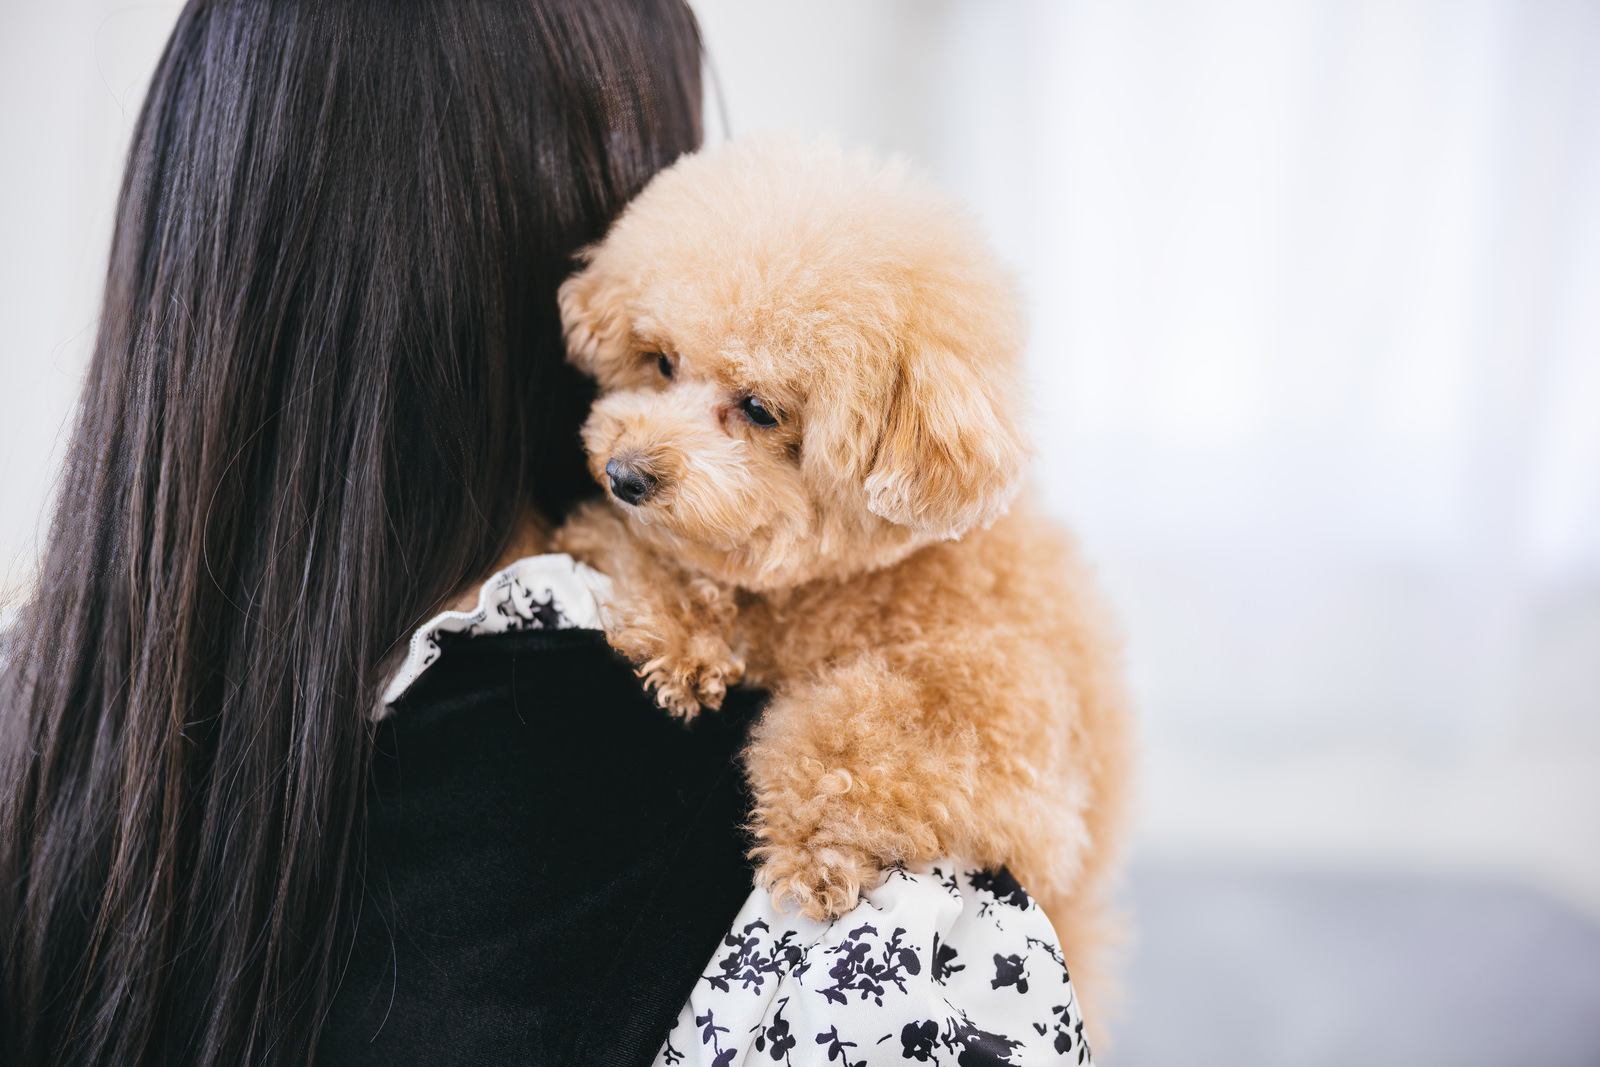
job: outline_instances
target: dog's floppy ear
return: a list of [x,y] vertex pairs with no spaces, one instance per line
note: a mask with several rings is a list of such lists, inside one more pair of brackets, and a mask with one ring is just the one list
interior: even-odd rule
[[988,376],[959,355],[937,344],[903,354],[885,425],[865,486],[870,511],[892,522],[944,538],[955,538],[975,527],[988,527],[1002,514],[1019,486],[1027,450],[1017,421],[1016,400],[999,376]]
[[595,262],[595,249],[589,248],[578,252],[577,259],[584,265],[559,287],[557,297],[566,344],[568,361],[588,375],[602,380],[608,353],[616,348],[615,340],[626,336],[628,328],[621,301],[600,265]]

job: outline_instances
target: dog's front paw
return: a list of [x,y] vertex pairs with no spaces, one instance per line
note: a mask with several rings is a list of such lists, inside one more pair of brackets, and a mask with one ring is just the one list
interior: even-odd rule
[[846,914],[857,905],[862,888],[874,886],[882,868],[876,858],[852,846],[765,845],[754,852],[762,861],[756,873],[756,884],[770,891],[778,908],[786,912],[791,905],[808,918],[821,920]]
[[[698,714],[702,707],[697,680],[693,677],[684,678],[679,672],[655,668],[648,664],[639,672],[647,687],[654,691],[658,705],[680,718],[687,720]],[[704,705],[714,708],[720,705],[720,700],[716,703]]]
[[715,710],[720,708],[729,687],[738,683],[743,675],[743,663],[733,656],[727,645],[718,639],[697,635],[686,654],[677,656],[661,655],[643,664],[638,670],[647,687],[655,691],[658,704],[681,718],[692,718],[703,707]]
[[694,678],[694,695],[701,705],[713,709],[719,709],[729,688],[741,680],[744,672],[743,663],[733,659],[698,665]]

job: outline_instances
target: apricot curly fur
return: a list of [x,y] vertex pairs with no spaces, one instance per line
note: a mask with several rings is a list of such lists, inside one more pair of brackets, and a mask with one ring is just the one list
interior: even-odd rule
[[[612,459],[648,474],[652,490],[638,501],[589,501],[555,534],[556,545],[611,575],[616,593],[605,611],[608,636],[675,715],[713,708],[740,679],[773,693],[744,757],[755,802],[751,818],[760,885],[812,917],[845,913],[885,865],[948,856],[1009,867],[1051,916],[1081,998],[1099,1008],[1110,986],[1100,956],[1116,934],[1106,895],[1124,833],[1134,744],[1113,626],[1067,532],[1020,501],[1027,450],[1018,416],[1023,331],[1016,291],[968,215],[901,165],[784,139],[754,138],[684,159],[650,183],[560,293],[571,359],[602,387],[583,434],[594,477],[605,486]],[[777,420],[768,426],[750,414],[749,397]]]

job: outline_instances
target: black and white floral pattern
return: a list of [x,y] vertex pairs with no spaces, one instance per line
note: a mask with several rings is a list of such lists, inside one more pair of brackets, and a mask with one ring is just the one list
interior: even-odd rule
[[753,892],[698,983],[657,1058],[657,1067],[728,1067],[766,1063],[847,1067],[913,1062],[945,1067],[1091,1063],[1077,1002],[1052,929],[1044,914],[1006,870],[995,873],[940,863],[909,870],[890,869],[853,912],[826,924],[779,912],[766,891]]
[[440,656],[439,633],[496,634],[532,629],[602,628],[601,609],[610,592],[610,579],[565,554],[546,554],[523,558],[492,576],[481,586],[477,606],[471,611],[446,611],[429,620],[412,635],[406,657],[393,674],[373,717],[380,719],[387,715],[391,706]]

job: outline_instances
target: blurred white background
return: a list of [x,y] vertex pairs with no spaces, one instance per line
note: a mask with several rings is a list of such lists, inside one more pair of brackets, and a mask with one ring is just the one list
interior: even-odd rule
[[[1123,1042],[1106,1063],[1177,1062],[1152,1035],[1180,1013],[1152,1014],[1185,962],[1163,946],[1188,937],[1210,966],[1253,936],[1289,945],[1355,899],[1356,931],[1448,912],[1479,933],[1493,925],[1553,983],[1551,996],[1600,994],[1600,3],[1550,0],[1281,0],[1253,3],[924,0],[698,0],[722,101],[708,93],[709,138],[781,125],[912,156],[981,215],[1030,295],[1038,489],[1080,532],[1124,618],[1147,750],[1132,900],[1146,913]],[[0,559],[11,584],[24,580],[92,331],[123,149],[150,71],[179,4],[0,0]],[[1228,1063],[1332,1063],[1364,1001],[1346,989],[1306,1017],[1290,997],[1315,993],[1244,954],[1228,998],[1196,1026],[1242,1011]],[[1418,1000],[1419,1030],[1385,1032],[1393,1062],[1510,1063],[1481,1032],[1454,1049]],[[1566,1052],[1519,1053],[1515,1063],[1600,1063],[1600,999],[1593,1022]],[[1505,971],[1456,947],[1415,949],[1452,970]],[[1199,899],[1221,920],[1203,948],[1183,906]],[[1424,967],[1414,979],[1440,999],[1457,988]],[[1473,1009],[1506,991],[1472,986]],[[1539,992],[1538,979],[1514,976],[1501,984]],[[1222,1062],[1187,1045],[1186,1062]],[[1595,953],[1562,957],[1580,940]]]

